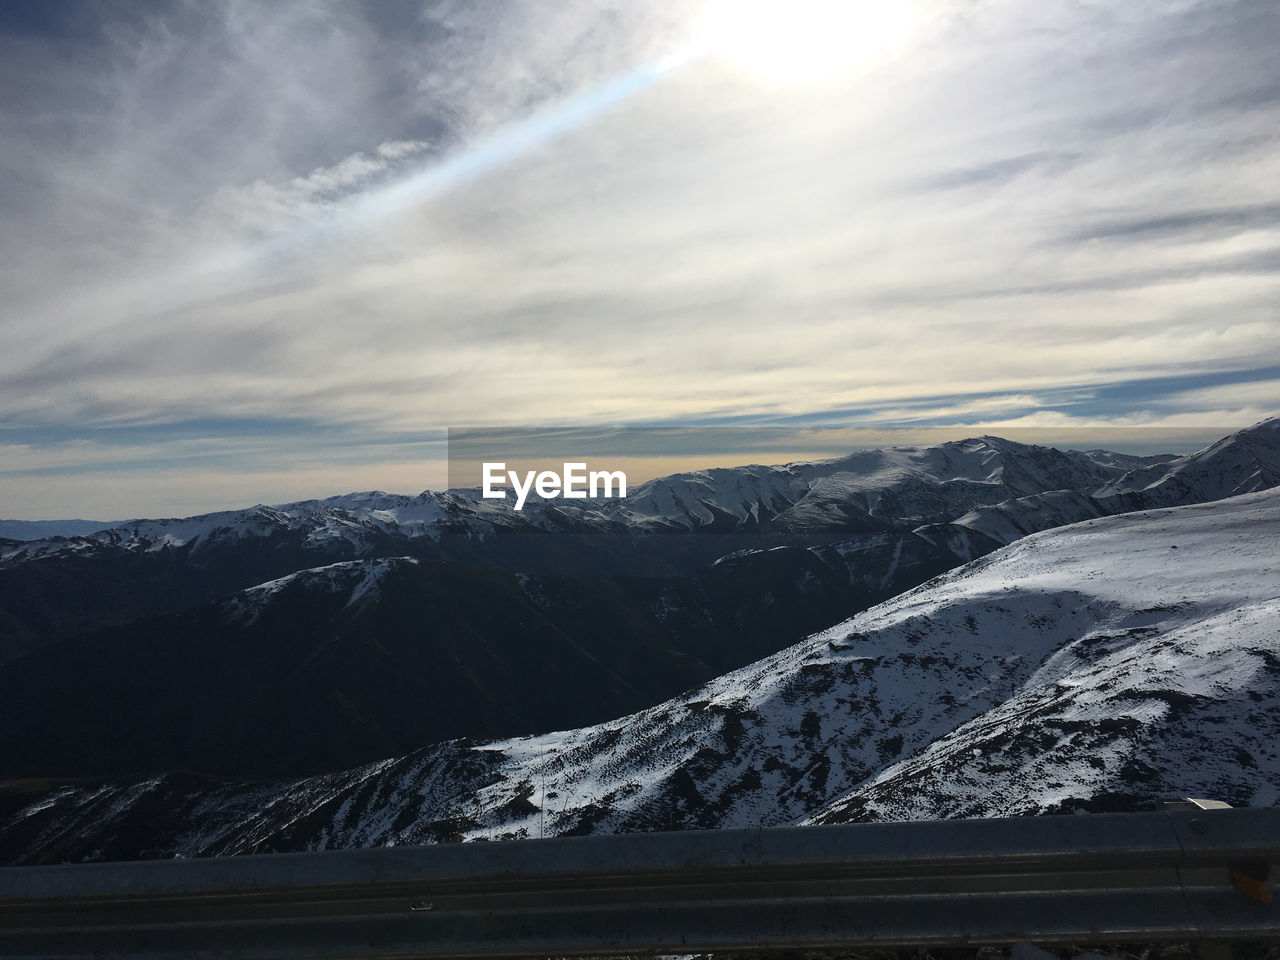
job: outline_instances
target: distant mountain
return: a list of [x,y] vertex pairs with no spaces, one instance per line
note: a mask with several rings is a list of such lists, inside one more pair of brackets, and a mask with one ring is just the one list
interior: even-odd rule
[[[750,466],[683,473],[647,481],[625,498],[576,501],[531,499],[522,513],[513,510],[510,500],[484,500],[460,491],[422,493],[413,497],[376,491],[178,519],[136,520],[84,536],[11,544],[0,550],[0,565],[7,568],[35,559],[186,551],[193,562],[230,545],[268,539],[317,556],[373,554],[393,543],[425,541],[451,545],[459,537],[473,546],[472,560],[488,556],[496,541],[511,533],[602,534],[670,531],[795,533],[880,531],[948,521],[981,504],[992,504],[1056,489],[1107,490],[1140,467],[1157,471],[1174,457],[1137,457],[1103,451],[1076,452],[983,437],[937,445],[869,450],[834,459],[775,466]],[[496,551],[502,561],[516,563],[534,561]]]
[[673,700],[613,721],[559,733],[493,742],[451,741],[349,771],[285,782],[252,784],[175,775],[113,783],[12,785],[0,795],[0,856],[13,863],[181,854],[185,856],[415,843],[451,839],[861,820],[986,816],[1132,807],[1165,794],[1213,796],[1241,806],[1280,802],[1280,550],[1280,489],[1205,504],[1102,518],[1030,536]]
[[[1091,518],[1153,508],[1210,501],[1280,486],[1280,419],[1272,418],[1221,439],[1205,449],[1178,458],[1154,458],[1157,462],[1133,464],[1118,477],[1093,490],[1064,488],[978,506],[956,520],[955,525],[1005,544],[1027,534]],[[1102,463],[1107,455],[1103,451],[1090,451],[1089,457]]]
[[[1028,533],[1071,521],[1271,483],[1277,421],[1267,421],[1189,457],[1135,457],[1101,451],[1071,452],[984,437],[934,446],[865,451],[827,461],[692,472],[645,483],[624,500],[532,502],[524,512],[457,491],[409,496],[368,493],[175,520],[139,520],[85,537],[0,544],[0,777],[97,776],[185,769],[206,773],[263,776],[310,774],[410,750],[420,744],[460,736],[488,738],[591,723],[668,697],[763,656]],[[381,588],[350,602],[372,569]]]
[[1100,500],[1139,494],[1153,506],[1165,506],[1188,502],[1203,502],[1271,488],[1280,485],[1280,418],[1272,418],[1220,440],[1198,452],[1174,459],[1164,464],[1143,466],[1131,470],[1096,492]]
[[0,540],[30,541],[55,537],[71,537],[88,535],[106,529],[120,525],[122,521],[91,521],[79,519],[70,520],[0,520]]
[[1069,452],[987,436],[926,447],[872,449],[836,459],[774,467],[756,466],[685,473],[649,481],[624,500],[611,501],[601,508],[611,516],[634,526],[732,527],[794,532],[873,529],[884,523],[917,525],[950,520],[974,506],[1055,489],[1094,489],[1118,478],[1134,466],[1156,463],[1165,458],[1142,458],[1102,452]]

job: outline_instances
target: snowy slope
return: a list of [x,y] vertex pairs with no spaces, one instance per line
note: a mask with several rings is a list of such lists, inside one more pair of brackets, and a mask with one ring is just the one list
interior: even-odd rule
[[1270,488],[1280,484],[1280,418],[1269,418],[1248,429],[1230,435],[1202,450],[1163,464],[1138,468],[1100,489],[1096,495],[1101,498],[1140,493],[1151,507],[1218,499]]
[[1266,489],[1280,484],[1280,419],[1272,418],[1230,435],[1201,450],[1183,457],[1169,458],[1125,458],[1102,451],[1091,451],[1087,456],[1103,465],[1125,469],[1124,475],[1095,489],[1079,487],[1049,490],[976,507],[954,521],[954,525],[1006,545],[1027,534],[1091,518],[1140,510],[1210,501]]
[[11,803],[0,830],[0,855],[16,861],[118,855],[133,811],[147,807],[154,847],[184,855],[409,843],[444,839],[825,821],[1015,814],[1172,794],[1213,796],[1235,803],[1276,803],[1280,756],[1280,490],[1213,503],[1104,518],[1028,537],[683,696],[619,720],[571,731],[491,743],[450,742],[347,773],[264,786],[192,785],[170,777],[129,784],[66,788]]
[[1121,504],[1122,498],[1114,497],[1104,501],[1083,492],[1072,490],[1059,490],[1003,501],[996,504],[979,506],[955,520],[953,526],[974,533],[981,534],[1004,546],[1029,534],[1111,514],[1111,506]]
[[979,633],[995,618],[1020,617],[1035,626],[1020,646],[1040,649],[1048,637],[1050,650],[1013,696],[892,765],[813,816],[816,821],[964,816],[973,811],[990,816],[1058,808],[1109,793],[1140,795],[1172,793],[1218,797],[1240,804],[1271,805],[1280,799],[1274,784],[1280,782],[1280,630],[1280,493],[1271,490],[1210,504],[1108,518],[1028,538],[928,590],[921,590],[953,626],[958,613],[976,617]]

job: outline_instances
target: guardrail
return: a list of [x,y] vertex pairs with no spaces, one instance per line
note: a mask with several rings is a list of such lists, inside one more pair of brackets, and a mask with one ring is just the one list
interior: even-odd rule
[[1280,910],[1270,900],[1267,875],[1280,860],[1280,809],[1226,809],[1147,813],[645,834],[182,860],[0,868],[0,956],[91,957],[501,957],[906,945],[1252,939],[1280,935]]

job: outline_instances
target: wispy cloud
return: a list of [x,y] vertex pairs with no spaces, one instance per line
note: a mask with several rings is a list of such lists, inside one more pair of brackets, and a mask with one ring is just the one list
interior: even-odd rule
[[1124,240],[1146,237],[1167,238],[1185,241],[1202,240],[1209,237],[1232,236],[1251,231],[1280,232],[1280,204],[1262,204],[1250,207],[1187,211],[1085,225],[1079,229],[1064,236],[1063,243],[1074,244],[1097,239]]

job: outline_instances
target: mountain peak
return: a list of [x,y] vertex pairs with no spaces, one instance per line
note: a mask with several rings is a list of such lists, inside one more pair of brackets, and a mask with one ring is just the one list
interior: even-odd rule
[[1280,435],[1280,417],[1273,416],[1265,418],[1237,433],[1241,434],[1260,433],[1269,435],[1273,434]]

